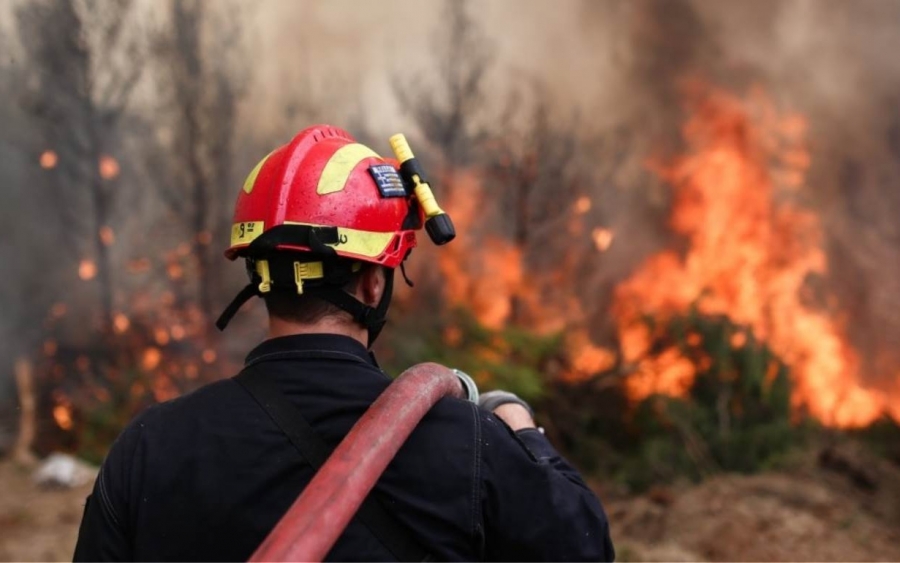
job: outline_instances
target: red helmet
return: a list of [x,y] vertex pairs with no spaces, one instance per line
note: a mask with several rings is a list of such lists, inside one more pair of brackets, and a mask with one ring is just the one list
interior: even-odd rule
[[[391,145],[399,161],[383,158],[367,147],[357,143],[347,131],[320,124],[301,131],[290,143],[275,150],[258,163],[248,176],[236,204],[230,245],[225,254],[229,259],[247,258],[250,282],[224,311],[216,324],[222,330],[242,304],[252,297],[274,291],[288,291],[319,297],[348,312],[359,323],[368,328],[370,344],[384,323],[393,284],[393,269],[401,265],[416,244],[415,231],[424,225],[435,244],[445,244],[454,238],[455,231],[449,218],[438,206],[420,166],[402,135],[391,137]],[[369,307],[341,289],[358,269],[362,261],[387,267],[384,293],[377,307]]]
[[[282,225],[336,228],[333,239],[325,242],[341,257],[379,264],[391,268],[398,267],[416,243],[415,230],[421,228],[423,219],[421,208],[401,180],[397,161],[383,158],[341,129],[325,125],[318,125],[303,130],[288,144],[278,148],[260,161],[247,177],[236,203],[230,245],[225,254],[229,259],[253,255],[255,240]],[[312,250],[302,236],[295,240],[281,236],[270,249],[304,251]]]

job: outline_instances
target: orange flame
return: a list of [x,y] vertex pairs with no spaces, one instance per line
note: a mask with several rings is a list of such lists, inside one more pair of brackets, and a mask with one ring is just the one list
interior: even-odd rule
[[120,174],[120,167],[118,162],[114,157],[107,155],[103,155],[99,158],[98,167],[100,176],[106,180],[114,179]]
[[[802,303],[800,295],[809,276],[824,275],[828,268],[818,217],[794,203],[791,194],[802,186],[810,158],[802,141],[806,123],[798,116],[779,116],[759,93],[747,103],[718,90],[700,98],[683,132],[690,152],[670,165],[655,167],[675,190],[671,227],[690,243],[684,257],[667,250],[650,257],[637,272],[617,288],[614,309],[626,357],[639,361],[637,373],[629,383],[632,398],[638,399],[652,392],[683,393],[694,376],[693,367],[673,349],[652,360],[644,357],[651,335],[641,331],[641,315],[650,314],[663,318],[686,310],[696,302],[702,314],[725,314],[738,324],[747,326],[789,365],[795,380],[793,403],[807,407],[810,413],[829,425],[854,426],[870,423],[887,408],[883,395],[861,386],[858,360],[833,312]],[[735,348],[744,344],[745,336],[733,339]]]
[[40,166],[45,169],[52,169],[56,167],[58,163],[58,154],[51,150],[46,150],[40,154],[39,162]]
[[56,424],[62,429],[67,431],[72,429],[73,423],[71,408],[68,404],[59,404],[54,407],[52,413]]
[[126,315],[122,313],[115,313],[113,320],[113,328],[116,333],[121,334],[127,331],[130,325],[130,321]]
[[83,259],[79,264],[78,273],[79,277],[83,280],[87,281],[92,279],[96,276],[97,272],[97,267],[95,263],[91,260],[87,259]]
[[607,251],[613,241],[614,235],[613,231],[609,229],[598,227],[593,230],[592,237],[596,247],[601,252]]

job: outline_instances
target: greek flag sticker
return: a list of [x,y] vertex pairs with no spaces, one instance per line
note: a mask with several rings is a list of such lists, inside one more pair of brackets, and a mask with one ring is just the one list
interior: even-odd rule
[[389,164],[374,165],[369,167],[369,171],[375,182],[383,198],[400,197],[406,197],[407,193],[402,180],[394,167]]

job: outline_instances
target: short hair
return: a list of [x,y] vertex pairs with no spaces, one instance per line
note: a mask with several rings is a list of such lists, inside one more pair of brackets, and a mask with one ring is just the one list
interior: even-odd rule
[[[264,302],[270,316],[302,324],[310,324],[332,316],[344,316],[348,319],[353,319],[350,314],[329,302],[310,294],[298,294],[293,291],[282,290],[284,291],[272,291],[263,295]],[[376,265],[372,264],[363,264],[359,271],[352,273],[350,280],[341,288],[351,294],[357,290],[362,275]]]

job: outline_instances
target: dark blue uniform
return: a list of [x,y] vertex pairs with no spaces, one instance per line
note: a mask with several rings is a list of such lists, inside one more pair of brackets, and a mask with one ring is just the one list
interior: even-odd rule
[[[75,554],[75,560],[247,560],[312,477],[314,472],[258,403],[234,380],[216,382],[183,397],[154,406],[135,419],[117,439],[103,465],[85,510]],[[607,521],[600,503],[576,472],[535,429],[514,432],[497,417],[468,402],[449,398],[441,400],[417,427],[379,481],[373,493],[402,526],[437,560],[612,560],[614,556]],[[333,449],[390,382],[359,341],[337,335],[298,335],[267,340],[251,352],[247,359],[265,372],[309,422],[329,447]],[[392,555],[356,517],[329,553],[328,560],[393,560]],[[327,351],[327,357],[316,357],[314,351]]]

